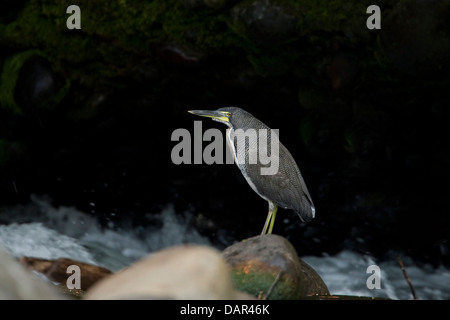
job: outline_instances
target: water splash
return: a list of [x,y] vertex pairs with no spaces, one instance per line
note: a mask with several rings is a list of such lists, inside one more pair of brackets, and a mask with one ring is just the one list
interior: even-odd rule
[[183,214],[177,214],[172,205],[168,205],[158,216],[161,220],[160,227],[150,226],[142,226],[135,228],[128,226],[116,226],[102,227],[95,217],[82,212],[72,207],[53,207],[48,199],[33,196],[31,203],[25,206],[17,206],[3,209],[1,216],[4,225],[0,225],[0,246],[15,257],[30,256],[46,259],[56,259],[62,257],[66,257],[102,266],[115,271],[130,264],[148,254],[169,246],[188,243],[201,244],[210,244],[209,240],[201,235],[190,225],[191,214],[187,212]]
[[13,256],[19,257],[23,256],[34,257],[45,259],[57,259],[61,257],[66,257],[88,263],[95,263],[95,261],[87,249],[85,248],[75,239],[48,228],[40,222],[20,224],[14,223],[8,225],[0,225],[0,246]]
[[[302,259],[313,267],[320,275],[329,288],[330,293],[338,295],[355,295],[373,297],[408,300],[413,299],[410,289],[398,264],[396,259],[378,262],[373,257],[353,252],[348,250],[345,250],[334,256],[325,256],[321,257],[309,256],[302,257]],[[450,272],[447,268],[441,267],[435,269],[430,266],[419,267],[410,259],[406,259],[405,266],[419,299],[450,299]],[[366,273],[367,267],[374,264],[380,267],[381,273],[380,283],[381,281],[381,289],[368,289],[366,282],[371,273]]]

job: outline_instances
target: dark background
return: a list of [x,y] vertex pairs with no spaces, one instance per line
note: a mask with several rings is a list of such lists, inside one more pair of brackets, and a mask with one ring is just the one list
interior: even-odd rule
[[[131,218],[136,226],[149,222],[143,214],[158,211],[168,203],[174,203],[177,212],[192,211],[196,217],[192,223],[220,247],[261,232],[267,212],[267,203],[254,193],[235,165],[173,165],[170,152],[177,142],[171,141],[171,134],[177,127],[193,131],[194,120],[202,120],[186,112],[191,109],[214,109],[232,105],[244,108],[271,127],[280,130],[280,139],[297,160],[317,209],[316,219],[303,225],[292,211],[280,209],[274,232],[287,237],[301,254],[332,254],[346,248],[388,259],[393,252],[411,255],[419,262],[450,265],[450,225],[447,203],[449,153],[447,133],[450,93],[450,3],[444,0],[422,1],[370,1],[216,0],[97,1],[74,1],[81,8],[81,30],[67,30],[67,4],[42,0],[0,2],[0,207],[29,202],[31,193],[49,195],[56,205],[71,205],[96,215],[104,222]],[[381,30],[368,30],[366,7],[375,3],[381,7]],[[203,129],[218,128],[224,131],[226,127],[203,118]]]

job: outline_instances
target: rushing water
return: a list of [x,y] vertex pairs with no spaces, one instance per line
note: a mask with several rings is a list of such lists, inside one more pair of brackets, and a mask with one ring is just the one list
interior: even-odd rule
[[[167,206],[158,216],[161,220],[157,227],[145,227],[117,226],[112,223],[106,227],[102,227],[94,217],[70,207],[54,207],[45,199],[34,197],[29,205],[4,208],[0,211],[0,246],[14,256],[30,256],[48,259],[55,259],[65,257],[106,267],[115,271],[154,251],[174,245],[186,243],[205,244],[212,245],[208,239],[200,234],[187,222],[192,218],[190,213],[176,214],[172,206]],[[322,277],[332,294],[369,296],[396,299],[412,299],[411,291],[401,269],[396,260],[378,262],[373,257],[346,250],[334,256],[325,255],[321,257],[305,256],[301,258],[311,265]],[[443,267],[435,269],[430,266],[418,266],[409,257],[402,257],[409,277],[419,299],[450,299],[450,270]],[[379,279],[380,288],[368,289],[367,280],[373,273],[366,269],[371,265],[377,265],[381,273]]]

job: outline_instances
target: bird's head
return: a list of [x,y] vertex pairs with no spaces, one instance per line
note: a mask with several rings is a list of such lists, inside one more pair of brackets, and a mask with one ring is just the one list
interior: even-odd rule
[[220,122],[226,125],[231,128],[233,127],[233,116],[235,117],[239,115],[241,113],[245,112],[244,110],[237,107],[225,107],[217,110],[192,110],[188,111],[189,113],[200,116],[207,117],[208,117],[215,121]]

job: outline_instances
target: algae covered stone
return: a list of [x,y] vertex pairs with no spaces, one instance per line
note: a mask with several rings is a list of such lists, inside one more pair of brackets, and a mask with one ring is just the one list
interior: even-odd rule
[[247,239],[224,249],[223,254],[231,270],[233,279],[237,289],[257,297],[276,300],[302,299],[309,295],[324,294],[329,294],[328,288],[318,274],[308,265],[299,259],[295,250],[288,240],[283,237],[272,234],[267,234]]

